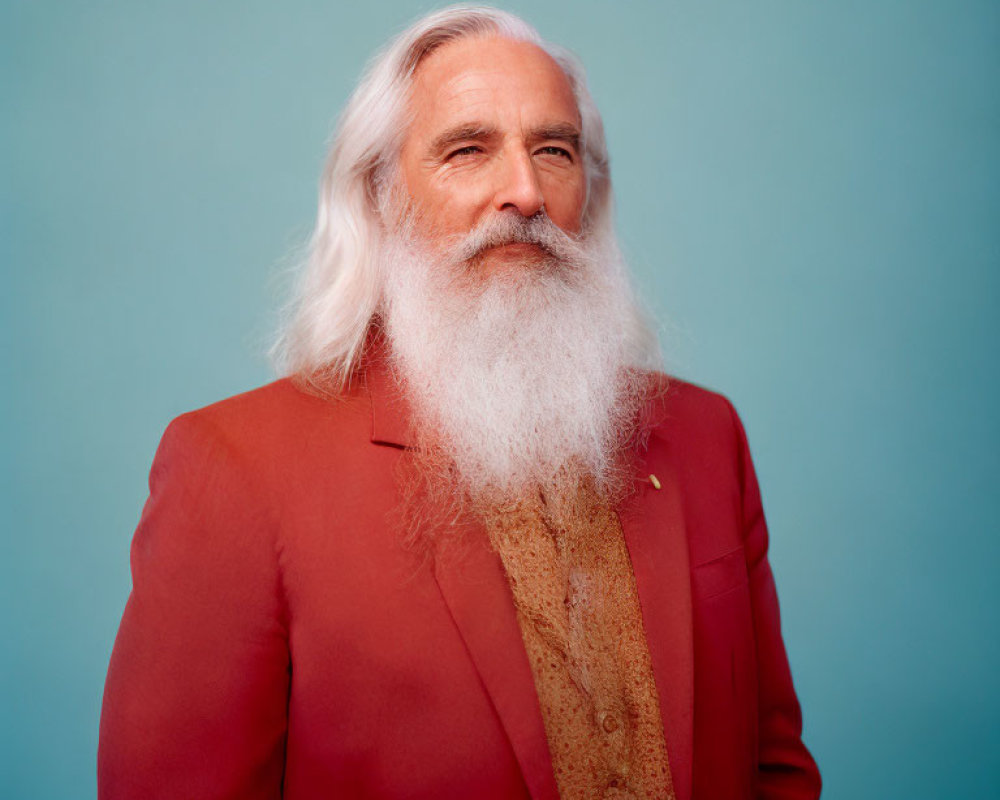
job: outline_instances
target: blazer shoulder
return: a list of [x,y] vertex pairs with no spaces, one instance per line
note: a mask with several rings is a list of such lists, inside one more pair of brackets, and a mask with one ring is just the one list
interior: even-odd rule
[[165,435],[213,438],[248,456],[267,457],[301,445],[305,441],[315,441],[327,438],[337,441],[369,440],[370,435],[371,403],[364,391],[356,390],[337,397],[323,397],[303,390],[291,378],[283,378],[260,387],[233,396],[181,415],[171,422]]
[[648,416],[650,429],[653,434],[674,437],[695,438],[731,436],[738,423],[738,416],[730,400],[723,394],[673,376],[655,372],[651,377],[653,389]]

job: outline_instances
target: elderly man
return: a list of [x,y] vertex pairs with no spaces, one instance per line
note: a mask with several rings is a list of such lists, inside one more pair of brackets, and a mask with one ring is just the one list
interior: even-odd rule
[[760,500],[742,427],[725,398],[656,373],[653,341],[632,296],[611,225],[611,188],[601,123],[577,63],[512,15],[489,9],[452,8],[417,21],[373,64],[343,115],[325,174],[311,255],[279,351],[287,378],[177,419],[163,437],[151,474],[151,491],[132,548],[133,586],[109,669],[101,727],[100,798],[699,798],[813,798],[819,794],[819,773],[800,739],[800,716],[783,647]]

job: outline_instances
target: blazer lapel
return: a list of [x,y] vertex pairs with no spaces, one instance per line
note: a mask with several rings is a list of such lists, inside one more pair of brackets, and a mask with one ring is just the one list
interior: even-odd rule
[[510,591],[499,557],[490,547],[485,531],[477,526],[470,526],[465,530],[455,530],[457,544],[436,560],[435,574],[443,596],[510,740],[532,798],[536,800],[558,800],[559,796],[533,677],[525,650]]
[[[645,630],[659,696],[661,714],[677,800],[690,800],[692,790],[694,669],[693,662],[693,634],[689,558],[680,487],[662,441],[654,435],[640,463],[635,494],[620,508],[620,517],[635,576]],[[655,488],[649,474],[655,474],[661,488]]]
[[[450,613],[506,732],[533,800],[558,800],[559,796],[533,677],[525,650],[510,591],[499,556],[490,547],[486,532],[479,526],[470,524],[454,530],[454,542],[435,558],[434,575]],[[410,409],[392,377],[384,359],[378,358],[369,363],[364,379],[372,407],[372,443],[403,448],[410,448]]]

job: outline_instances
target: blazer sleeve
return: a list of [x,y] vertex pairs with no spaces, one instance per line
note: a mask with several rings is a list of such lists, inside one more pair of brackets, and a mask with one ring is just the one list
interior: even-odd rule
[[275,526],[269,516],[266,493],[253,484],[245,455],[197,413],[176,419],[164,434],[150,474],[150,493],[131,546],[132,587],[113,650],[104,693],[98,756],[98,792],[99,800],[177,798],[189,800],[235,798],[254,800],[281,797],[290,677],[287,625],[275,540]]
[[747,560],[758,671],[758,761],[756,797],[769,800],[811,800],[820,796],[821,780],[817,765],[801,740],[802,716],[794,688],[781,632],[778,600],[773,575],[767,558],[768,534],[758,485],[744,429],[734,409],[730,408],[738,439],[745,555]]

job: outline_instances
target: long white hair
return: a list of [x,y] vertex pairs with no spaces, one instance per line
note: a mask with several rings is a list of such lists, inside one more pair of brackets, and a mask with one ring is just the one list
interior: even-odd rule
[[[536,30],[514,14],[488,7],[457,5],[429,14],[412,24],[373,59],[342,113],[322,174],[317,218],[308,251],[272,355],[280,374],[297,376],[321,391],[335,393],[347,385],[358,366],[372,324],[376,320],[383,297],[384,276],[380,274],[380,253],[386,233],[379,211],[382,193],[394,172],[407,123],[407,102],[414,72],[423,59],[435,49],[459,38],[496,35],[529,42],[543,48],[563,69],[573,89],[582,124],[582,143],[588,193],[582,224],[587,235],[614,238],[608,156],[601,117],[587,89],[583,68],[571,53],[543,41]],[[621,321],[639,332],[645,325],[638,319]]]

